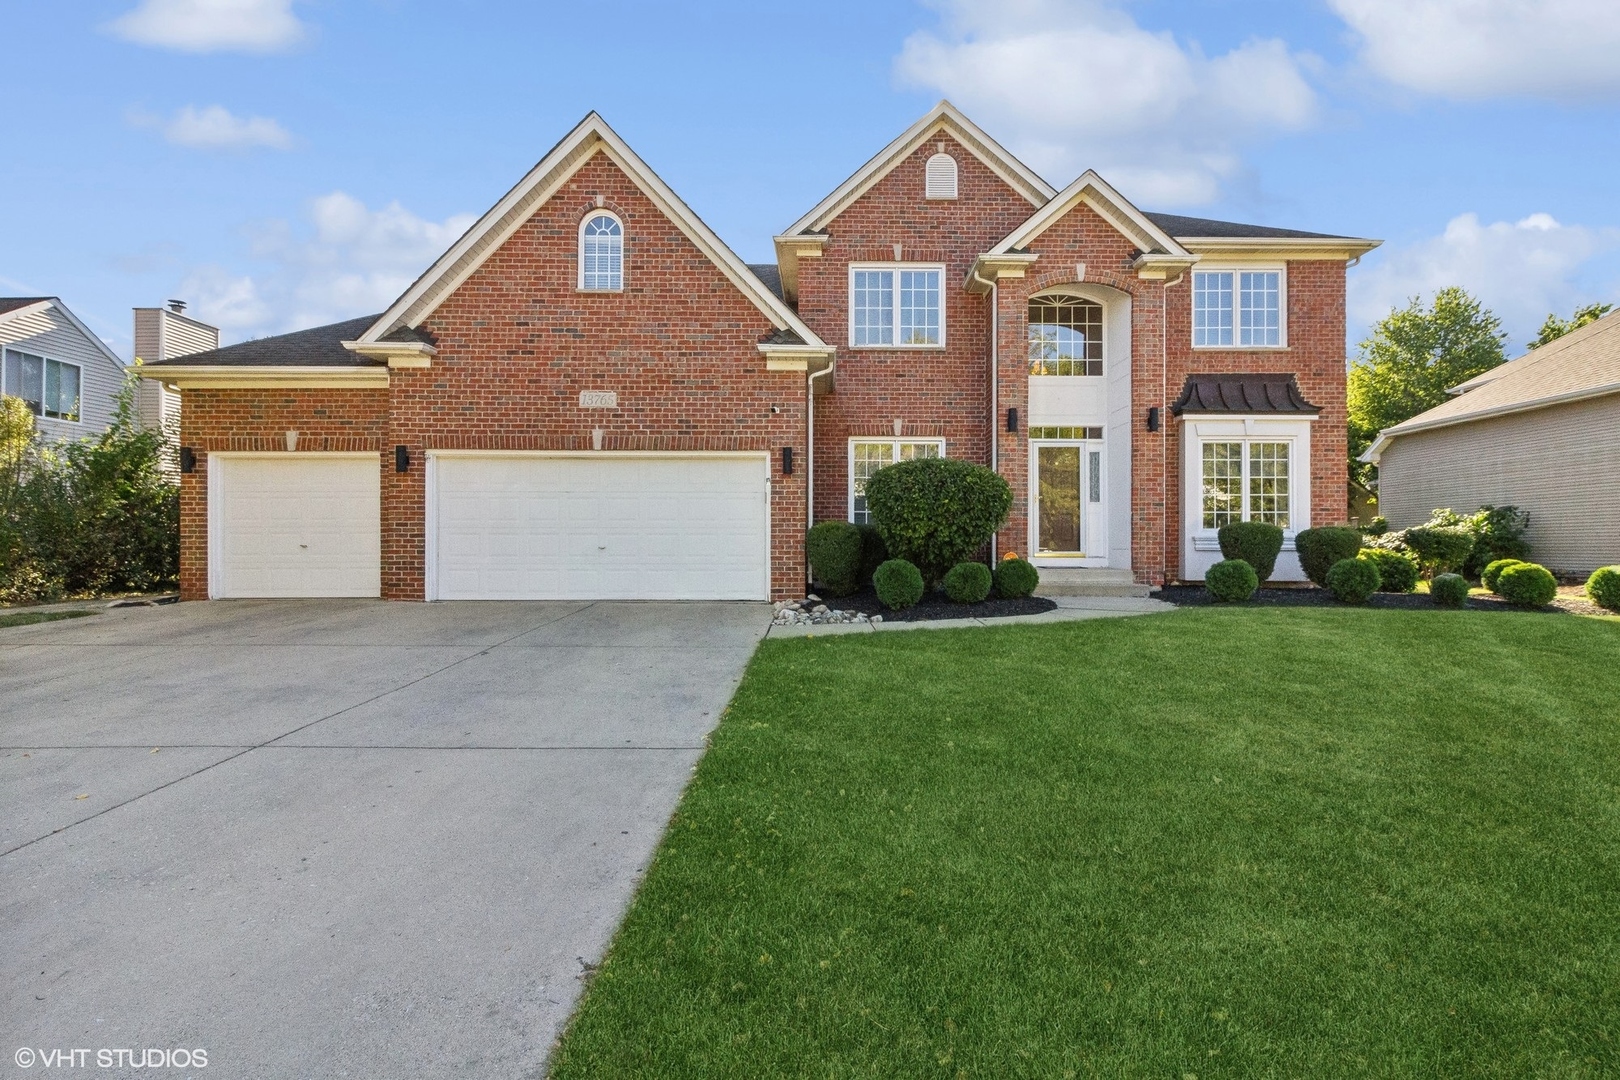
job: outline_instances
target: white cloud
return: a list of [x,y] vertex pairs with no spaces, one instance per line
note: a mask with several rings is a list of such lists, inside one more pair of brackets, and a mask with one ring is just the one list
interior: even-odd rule
[[1416,295],[1427,299],[1440,288],[1455,285],[1465,288],[1501,319],[1507,332],[1510,353],[1520,350],[1549,312],[1571,313],[1577,305],[1599,298],[1584,281],[1586,271],[1597,257],[1620,248],[1620,230],[1563,225],[1547,213],[1534,213],[1518,221],[1483,224],[1476,213],[1465,213],[1452,219],[1441,234],[1382,254],[1377,264],[1352,273],[1349,286],[1348,311],[1352,337],[1357,340],[1367,327]]
[[264,117],[238,117],[219,104],[202,108],[186,105],[167,120],[142,113],[131,113],[130,122],[136,126],[160,128],[167,142],[189,148],[238,150],[255,148],[290,149],[293,144],[292,136],[275,119]]
[[201,267],[186,278],[179,294],[192,301],[194,314],[239,338],[300,329],[382,311],[471,225],[475,216],[461,213],[438,223],[415,216],[396,202],[375,210],[340,190],[311,200],[306,224],[296,228],[285,220],[265,223],[252,230],[252,254],[264,268],[249,274],[232,273],[216,266]]
[[1310,125],[1317,112],[1316,96],[1300,69],[1305,61],[1277,39],[1256,39],[1213,58],[1165,33],[1148,32],[1107,0],[942,0],[943,33],[919,32],[906,40],[894,67],[902,82],[941,91],[1039,171],[1060,182],[1094,167],[1133,200],[1149,205],[1188,205],[1213,201],[1225,182],[1241,172],[1243,146]]
[[1620,92],[1620,27],[1612,0],[1330,0],[1331,6],[1360,37],[1362,60],[1371,70],[1393,82],[1418,91],[1465,100],[1521,95],[1573,101]]
[[294,0],[141,0],[140,5],[107,26],[116,35],[134,43],[196,53],[223,51],[266,53],[282,51],[302,41],[307,29],[291,11]]

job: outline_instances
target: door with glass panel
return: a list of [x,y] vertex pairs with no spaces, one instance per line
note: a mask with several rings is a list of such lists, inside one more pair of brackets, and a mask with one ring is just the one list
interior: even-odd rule
[[1106,535],[1102,429],[1097,427],[1032,427],[1031,431],[1033,518],[1033,554],[1038,558],[1055,560],[1076,559],[1096,560],[1106,558]]

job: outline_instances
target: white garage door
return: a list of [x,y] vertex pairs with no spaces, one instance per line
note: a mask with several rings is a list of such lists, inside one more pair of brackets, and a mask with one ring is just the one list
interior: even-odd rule
[[679,457],[606,454],[586,456],[435,456],[435,500],[431,581],[436,599],[765,599],[768,591],[768,463],[763,457]]
[[211,595],[222,598],[275,597],[374,597],[380,595],[380,463],[377,455],[290,455],[269,457],[210,456]]

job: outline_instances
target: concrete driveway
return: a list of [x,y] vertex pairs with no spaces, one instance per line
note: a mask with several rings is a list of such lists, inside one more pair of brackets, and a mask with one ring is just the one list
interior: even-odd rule
[[766,604],[396,603],[361,601],[203,603],[118,610],[84,619],[0,631],[0,910],[2,1075],[39,1075],[17,1067],[16,1050],[89,1050],[85,1067],[95,1068],[98,1051],[206,1049],[206,1069],[156,1069],[143,1075],[289,1078],[536,1077],[582,986],[581,972],[599,960],[699,756],[771,615]]

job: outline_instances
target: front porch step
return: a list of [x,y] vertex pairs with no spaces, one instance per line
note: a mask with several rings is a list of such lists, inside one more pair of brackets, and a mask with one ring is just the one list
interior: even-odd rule
[[1132,571],[1106,568],[1067,568],[1039,567],[1040,581],[1035,595],[1053,597],[1148,597],[1152,591],[1149,585],[1136,583]]

